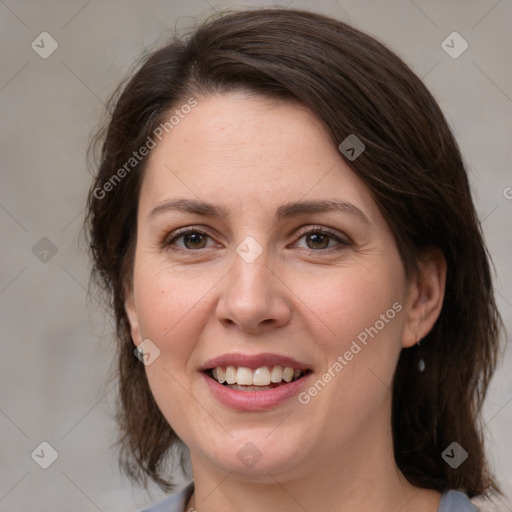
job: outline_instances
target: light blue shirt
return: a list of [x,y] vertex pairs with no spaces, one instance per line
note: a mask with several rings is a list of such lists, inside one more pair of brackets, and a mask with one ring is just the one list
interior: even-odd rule
[[[150,507],[140,512],[186,512],[185,507],[194,489],[194,483],[192,482],[174,495],[165,499]],[[451,490],[442,494],[438,509],[438,512],[479,512],[479,510],[469,499],[466,494],[459,491]]]

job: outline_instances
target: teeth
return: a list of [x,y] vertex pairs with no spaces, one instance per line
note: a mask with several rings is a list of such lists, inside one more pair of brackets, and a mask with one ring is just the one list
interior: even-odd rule
[[252,378],[252,384],[256,386],[267,386],[271,383],[270,372],[268,367],[257,368],[253,373]]
[[295,379],[301,376],[303,370],[276,365],[272,367],[265,366],[255,369],[244,367],[227,366],[223,367],[220,366],[212,369],[212,375],[215,380],[222,384],[225,382],[229,385],[254,386],[268,386],[272,383],[290,382]]
[[291,381],[293,378],[294,370],[291,368],[288,367],[284,369],[283,374],[283,379],[287,382],[291,382]]
[[237,373],[236,368],[233,366],[227,366],[226,368],[225,377],[227,384],[234,384],[236,383]]
[[253,373],[251,369],[244,367],[238,367],[238,370],[236,374],[236,380],[239,385],[252,385],[253,383]]
[[271,377],[271,382],[274,383],[280,383],[283,377],[283,368],[280,366],[275,366],[272,368]]

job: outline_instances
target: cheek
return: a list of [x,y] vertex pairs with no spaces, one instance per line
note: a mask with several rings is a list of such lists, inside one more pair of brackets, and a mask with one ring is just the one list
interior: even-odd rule
[[152,340],[163,350],[170,344],[179,352],[181,347],[177,340],[185,340],[190,337],[185,333],[196,330],[200,326],[204,308],[204,302],[212,285],[208,274],[194,275],[189,272],[180,272],[159,263],[142,263],[135,270],[134,286],[138,317],[143,336]]
[[331,449],[333,445],[345,445],[371,426],[380,424],[390,398],[392,380],[401,347],[401,334],[404,312],[403,308],[400,281],[389,279],[384,273],[358,272],[352,274],[347,271],[338,281],[331,279],[322,294],[318,289],[314,296],[310,294],[311,310],[316,297],[316,307],[323,312],[321,318],[329,328],[322,327],[323,336],[316,336],[318,347],[323,354],[324,368],[300,398],[305,412],[314,424],[310,428],[321,430]]
[[199,339],[211,312],[208,300],[219,277],[215,272],[181,272],[160,261],[142,255],[136,263],[134,277],[134,288],[138,319],[142,338],[151,340],[160,350],[160,356],[150,365],[146,366],[146,371],[155,399],[165,409],[165,403],[172,395],[174,404],[187,398],[182,386],[190,378],[197,378],[197,361],[194,355]]
[[[349,410],[356,414],[367,414],[389,389],[401,348],[401,339],[404,322],[404,308],[403,301],[404,281],[400,272],[394,273],[376,267],[354,268],[340,270],[324,281],[324,287],[309,287],[309,292],[304,301],[318,317],[317,337],[312,333],[323,356],[324,366],[316,391],[311,389],[313,395],[318,396],[330,413],[350,421],[345,412]],[[306,287],[299,293],[306,294]],[[314,319],[313,313],[309,318]]]
[[364,342],[377,337],[399,343],[402,324],[403,297],[404,283],[400,273],[394,273],[386,269],[355,266],[332,271],[324,277],[307,279],[297,276],[294,291],[309,308],[308,316],[311,320],[310,325],[318,324],[318,335],[322,330],[322,337],[316,339],[323,340],[324,347],[330,356],[341,354],[350,347],[351,341],[359,339],[364,346]]
[[189,418],[203,418],[204,411],[200,404],[192,400],[188,390],[191,378],[197,378],[193,355],[196,348],[195,340],[199,339],[206,320],[205,302],[212,285],[208,285],[208,276],[195,279],[188,274],[180,273],[168,268],[159,268],[149,265],[142,265],[136,270],[135,289],[138,315],[143,338],[151,340],[160,349],[160,356],[145,368],[150,388],[157,404],[168,422],[181,437],[192,443],[187,437],[187,433],[190,429]]

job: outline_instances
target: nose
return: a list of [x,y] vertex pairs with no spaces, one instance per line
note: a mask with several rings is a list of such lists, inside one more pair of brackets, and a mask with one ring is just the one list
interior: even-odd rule
[[221,293],[216,310],[217,319],[226,326],[237,326],[240,330],[255,334],[268,331],[283,326],[289,321],[291,314],[291,302],[288,295],[289,291],[276,272],[269,268],[264,252],[250,264],[236,254],[233,267],[221,282]]

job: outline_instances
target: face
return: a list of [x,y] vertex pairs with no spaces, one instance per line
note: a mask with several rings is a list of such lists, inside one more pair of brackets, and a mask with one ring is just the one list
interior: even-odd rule
[[[152,392],[165,418],[189,448],[193,462],[243,477],[267,479],[268,473],[284,478],[305,475],[330,461],[333,453],[346,458],[370,451],[390,433],[390,384],[401,348],[415,341],[411,319],[411,292],[393,236],[366,186],[347,165],[317,119],[306,108],[290,103],[277,103],[258,97],[235,93],[197,98],[198,103],[151,152],[140,195],[133,282],[126,304],[135,344],[143,342],[157,357],[145,367]],[[236,384],[218,383],[225,378]]]

